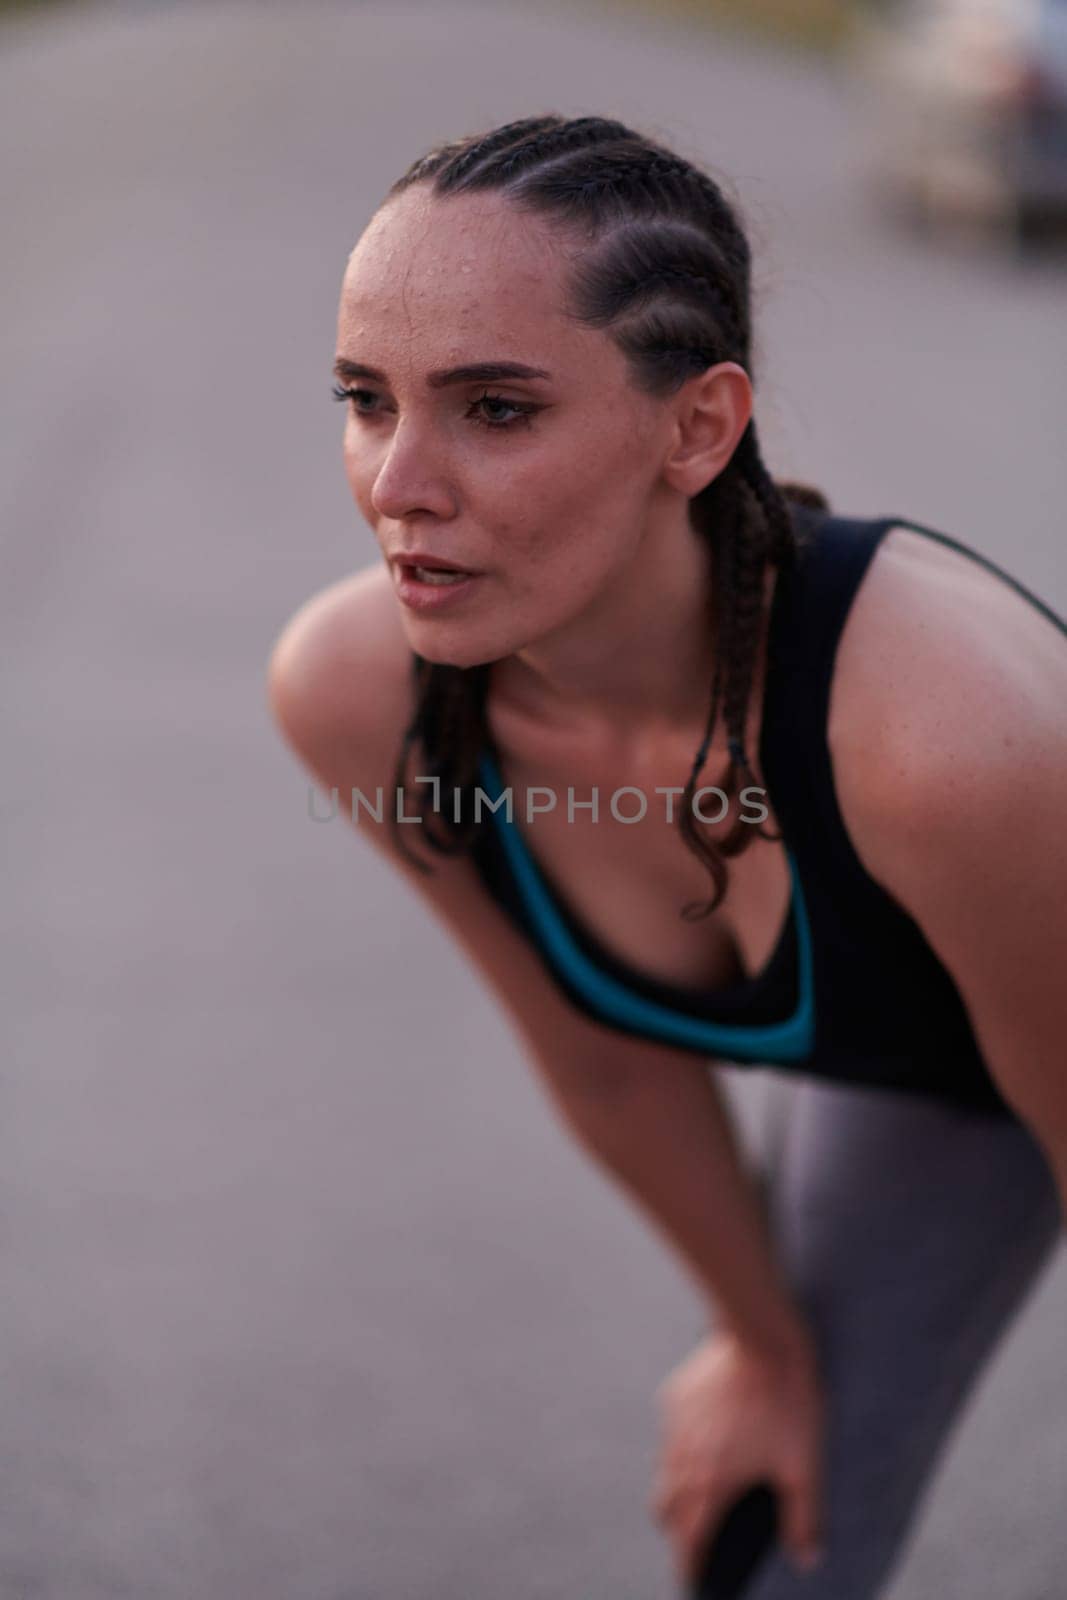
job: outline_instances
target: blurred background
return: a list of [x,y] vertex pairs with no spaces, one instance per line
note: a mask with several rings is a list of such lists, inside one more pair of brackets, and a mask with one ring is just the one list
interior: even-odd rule
[[[329,398],[336,297],[345,257],[393,178],[433,142],[541,111],[621,116],[706,164],[739,195],[756,254],[757,414],[771,471],[821,485],[839,512],[906,515],[964,539],[1067,612],[1062,434],[1067,385],[1063,4],[844,5],[843,0],[603,0],[585,5],[477,0],[145,4],[43,4],[0,9],[0,122],[6,243],[0,323],[6,396],[3,454],[3,1073],[0,1079],[0,1594],[7,1600],[316,1600],[670,1597],[668,1550],[644,1511],[656,1449],[653,1389],[702,1331],[696,1295],[658,1239],[557,1125],[497,1008],[414,898],[342,823],[310,820],[307,785],[266,712],[265,665],[278,629],[313,591],[377,557],[341,476],[339,415]],[[1062,1251],[1000,1350],[956,1438],[891,1596],[1052,1597],[1062,1580],[1066,1402],[1062,1339],[1067,1289]],[[746,1139],[757,1147],[782,1086],[770,1074],[722,1069]]]

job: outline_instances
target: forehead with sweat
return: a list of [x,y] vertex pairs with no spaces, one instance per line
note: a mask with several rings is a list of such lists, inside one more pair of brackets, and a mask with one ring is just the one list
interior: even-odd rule
[[418,185],[387,202],[372,219],[350,255],[343,280],[338,330],[338,353],[387,371],[391,379],[417,378],[419,371],[466,360],[513,359],[546,368],[562,381],[591,373],[626,389],[630,376],[622,353],[604,331],[580,326],[566,311],[566,274],[580,246],[562,227],[524,213],[498,195],[484,193],[437,198]]

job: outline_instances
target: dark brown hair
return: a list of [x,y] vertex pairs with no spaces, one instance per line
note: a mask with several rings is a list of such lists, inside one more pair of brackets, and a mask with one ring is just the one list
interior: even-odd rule
[[[713,364],[734,360],[751,373],[750,250],[736,209],[713,179],[696,165],[616,120],[546,114],[440,145],[415,161],[388,191],[387,200],[417,183],[428,183],[434,196],[498,189],[518,210],[549,218],[584,242],[567,283],[567,313],[586,326],[605,330],[626,357],[634,384],[645,394],[665,398]],[[757,829],[739,817],[725,838],[715,843],[694,818],[691,803],[722,707],[731,758],[723,783],[731,798],[745,776],[755,779],[744,748],[746,717],[763,619],[766,566],[780,569],[794,558],[800,537],[789,502],[829,509],[820,491],[802,485],[774,483],[762,461],[754,421],[749,422],[724,470],[690,501],[690,524],[710,543],[716,660],[704,740],[696,753],[681,802],[678,825],[686,844],[706,864],[715,885],[714,898],[682,907],[682,916],[695,921],[720,905],[729,879],[724,859],[743,851]],[[432,849],[447,856],[467,849],[478,826],[466,793],[477,780],[478,757],[490,742],[485,711],[490,663],[466,669],[432,662],[412,653],[417,707],[402,744],[394,781],[426,825],[418,831]],[[408,762],[418,749],[418,776],[440,780],[433,810],[425,811],[426,790],[408,795]],[[431,869],[408,849],[394,809],[393,828],[398,844],[423,871]]]

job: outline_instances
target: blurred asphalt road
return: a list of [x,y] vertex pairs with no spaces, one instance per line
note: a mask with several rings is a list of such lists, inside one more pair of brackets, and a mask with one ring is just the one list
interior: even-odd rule
[[[8,238],[0,329],[9,414],[3,430],[4,1031],[0,1115],[2,1437],[0,1443],[1,1600],[668,1600],[667,1550],[644,1512],[655,1448],[654,1386],[700,1332],[696,1295],[656,1236],[558,1128],[498,1010],[420,907],[343,825],[309,821],[304,781],[267,718],[263,669],[276,631],[304,597],[375,553],[346,496],[328,390],[336,291],[346,253],[392,178],[432,141],[544,109],[628,117],[737,179],[759,259],[760,420],[772,469],[825,485],[839,510],[910,515],[972,542],[1067,610],[1062,435],[1067,393],[1067,297],[1062,266],[932,252],[886,231],[864,197],[850,96],[828,68],[614,11],[440,3],[70,7],[5,22],[0,34],[0,109]],[[1067,1284],[1062,1252],[1002,1348],[953,1448],[891,1600],[1051,1600],[1063,1591]],[[765,1075],[726,1071],[747,1138],[758,1140]]]

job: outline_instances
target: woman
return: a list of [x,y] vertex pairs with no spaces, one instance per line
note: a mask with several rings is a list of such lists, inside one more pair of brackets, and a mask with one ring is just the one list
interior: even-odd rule
[[[1065,624],[1020,585],[958,541],[899,519],[837,518],[816,491],[774,483],[763,464],[752,415],[749,252],[735,209],[705,172],[619,121],[542,115],[442,146],[397,180],[351,254],[342,288],[336,365],[348,482],[384,560],[312,597],[285,627],[270,660],[270,705],[293,749],[453,932],[507,1009],[566,1126],[652,1217],[707,1296],[710,1334],[663,1385],[663,1450],[650,1504],[694,1593],[714,1534],[743,1490],[764,1482],[776,1493],[779,1541],[744,1589],[753,1600],[880,1594],[961,1403],[1057,1241],[1067,1181],[1067,1001],[1058,970],[1067,939]],[[710,1063],[772,1064],[794,1077],[792,1113],[764,1192],[744,1159]]]

